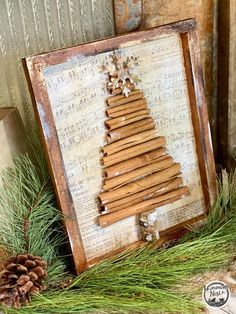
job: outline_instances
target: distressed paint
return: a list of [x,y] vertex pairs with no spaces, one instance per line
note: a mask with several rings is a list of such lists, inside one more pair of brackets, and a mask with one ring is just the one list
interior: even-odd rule
[[117,34],[120,34],[132,31],[138,28],[141,23],[142,13],[142,0],[114,0],[115,21],[116,25],[116,30]]
[[39,114],[44,124],[45,128],[44,127],[44,132],[45,138],[49,141],[51,136],[50,127],[50,126],[47,122],[47,118],[42,104],[41,103],[37,103],[37,107],[38,107]]

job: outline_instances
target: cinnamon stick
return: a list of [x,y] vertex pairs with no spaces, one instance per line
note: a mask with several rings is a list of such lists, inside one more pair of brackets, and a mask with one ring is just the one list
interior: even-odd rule
[[122,105],[112,107],[107,109],[106,112],[107,116],[111,118],[113,118],[126,115],[127,114],[137,111],[145,109],[147,109],[147,103],[146,99],[142,99],[144,98],[138,100],[126,103]]
[[104,173],[105,177],[108,179],[118,176],[138,168],[146,165],[157,160],[159,157],[164,155],[166,151],[166,147],[162,147],[160,148],[141,155],[124,161],[109,167],[105,168]]
[[152,129],[155,127],[155,123],[153,119],[154,118],[148,117],[150,118],[143,119],[139,121],[126,125],[117,129],[113,130],[107,132],[107,139],[108,143],[113,142],[118,140],[147,130]]
[[157,137],[156,132],[155,130],[148,130],[123,139],[107,145],[103,147],[102,146],[102,151],[104,154],[105,155],[111,155],[115,153],[130,147],[147,141],[153,139]]
[[143,92],[140,92],[140,90],[135,90],[131,92],[127,98],[125,95],[118,95],[111,97],[110,96],[107,100],[107,104],[109,107],[112,106],[120,105],[125,103],[133,101],[139,99],[143,98],[144,96]]
[[110,166],[125,160],[132,158],[161,147],[164,146],[166,141],[164,137],[157,137],[152,140],[133,146],[118,152],[112,155],[108,156],[104,156],[102,160],[105,167]]
[[[120,94],[115,96],[109,96],[111,97],[107,98],[107,103],[109,104],[118,100],[122,99],[126,97],[127,98],[124,94]],[[135,94],[140,93],[140,89],[136,89],[132,91],[129,95],[131,95]]]
[[175,178],[167,181],[150,188],[147,189],[132,195],[102,206],[101,207],[101,213],[104,214],[111,212],[112,212],[126,208],[145,200],[152,198],[165,193],[171,190],[175,189],[183,184],[183,180],[180,176]]
[[99,194],[99,198],[102,205],[106,204],[128,196],[144,190],[148,188],[156,185],[166,181],[173,177],[178,175],[180,172],[180,164],[176,163],[174,164],[168,168],[159,171],[149,175],[121,187],[111,191],[106,191]]
[[103,191],[107,191],[114,188],[118,188],[128,183],[146,175],[147,175],[169,167],[173,164],[173,158],[169,156],[162,156],[155,162],[127,173],[110,179],[106,179],[103,186]]
[[186,187],[181,187],[176,189],[156,197],[150,199],[131,206],[121,210],[103,215],[102,214],[99,218],[99,222],[100,226],[105,227],[112,224],[113,223],[117,222],[134,215],[140,214],[146,211],[151,210],[156,208],[173,202],[189,194],[189,189]]
[[127,115],[115,118],[110,119],[105,122],[105,124],[109,131],[123,126],[129,124],[143,119],[148,117],[150,112],[149,108],[145,110],[143,110],[137,111]]

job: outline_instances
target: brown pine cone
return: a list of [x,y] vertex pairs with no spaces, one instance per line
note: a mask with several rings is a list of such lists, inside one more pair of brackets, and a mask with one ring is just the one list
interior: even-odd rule
[[4,267],[0,274],[0,301],[4,306],[11,307],[20,308],[22,303],[29,303],[31,294],[36,294],[45,289],[45,287],[42,282],[47,276],[47,262],[40,257],[29,254],[18,254],[17,256],[11,257],[5,261],[3,265]]

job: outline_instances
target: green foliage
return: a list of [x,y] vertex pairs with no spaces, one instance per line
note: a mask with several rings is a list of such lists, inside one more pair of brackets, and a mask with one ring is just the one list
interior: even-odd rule
[[218,179],[218,196],[207,217],[206,223],[199,229],[194,229],[190,227],[191,231],[187,236],[182,239],[182,242],[187,241],[188,239],[205,237],[206,236],[211,235],[215,232],[223,237],[226,237],[228,241],[234,241],[236,238],[236,175],[236,170],[229,175],[224,169],[222,172],[221,179]]
[[[75,279],[72,285],[64,291],[49,291],[42,295],[35,298],[29,306],[23,308],[16,313],[20,314],[41,313],[47,314],[52,313],[87,313],[99,310],[99,313],[160,313],[164,312],[175,313],[194,313],[201,310],[201,305],[193,299],[197,296],[191,293],[185,294],[179,292],[179,285],[191,285],[191,275],[221,267],[231,258],[232,254],[226,240],[222,239],[216,233],[211,237],[197,239],[188,243],[183,243],[168,249],[159,249],[147,245],[143,248],[135,251],[129,251],[104,262],[83,273]],[[7,310],[7,313],[15,313],[15,310]]]
[[63,237],[59,223],[61,216],[54,203],[54,195],[48,175],[46,166],[42,157],[42,152],[38,150],[36,145],[33,149],[31,159],[28,155],[20,155],[15,159],[13,167],[8,168],[3,175],[4,188],[0,192],[0,228],[1,232],[0,237],[0,245],[7,251],[8,255],[13,255],[26,252],[43,257],[49,263],[49,285],[58,280],[64,273],[64,266],[63,261],[58,258],[58,250],[62,243]]
[[[152,245],[146,245],[139,249],[125,252],[111,259],[107,260],[79,275],[67,289],[49,289],[39,296],[35,296],[30,304],[19,310],[2,308],[3,313],[36,314],[50,314],[90,313],[94,312],[107,313],[201,313],[201,304],[195,301],[196,295],[195,289],[189,289],[186,294],[182,288],[191,286],[191,279],[194,275],[220,268],[228,264],[234,254],[236,234],[236,203],[235,174],[229,178],[224,172],[223,183],[219,185],[219,195],[203,227],[199,230],[192,230],[180,243],[173,247],[160,249]],[[38,254],[46,258],[52,266],[50,273],[53,281],[57,281],[62,265],[61,261],[57,259],[57,248],[61,241],[61,234],[53,230],[54,223],[60,221],[60,215],[54,205],[54,199],[42,156],[35,164],[31,162],[28,156],[21,156],[16,160],[14,168],[8,171],[5,178],[6,188],[1,197],[1,213],[5,218],[0,224],[3,231],[2,236],[2,244],[6,246],[11,253],[21,250],[28,250],[34,254]],[[27,233],[25,227],[25,221],[28,221]]]
[[190,302],[184,295],[180,295],[176,293],[172,293],[161,289],[156,289],[155,301],[141,295],[132,297],[122,296],[122,300],[119,295],[114,295],[110,296],[99,293],[93,294],[88,294],[76,290],[58,293],[48,293],[46,297],[42,295],[38,297],[28,306],[19,310],[9,309],[5,309],[5,313],[10,314],[49,314],[53,313],[57,314],[82,313],[96,313],[103,314],[107,313],[111,314],[120,313],[118,314],[133,313],[137,314],[150,313],[164,313],[161,308],[163,303],[165,303],[164,309],[171,313],[178,313],[192,313],[192,310],[200,309],[199,304],[193,301]]

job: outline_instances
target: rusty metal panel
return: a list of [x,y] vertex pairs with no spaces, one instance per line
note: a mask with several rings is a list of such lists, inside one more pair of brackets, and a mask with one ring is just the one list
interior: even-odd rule
[[142,0],[114,0],[114,4],[116,31],[117,34],[120,34],[135,30],[139,26],[141,22],[142,10]]

